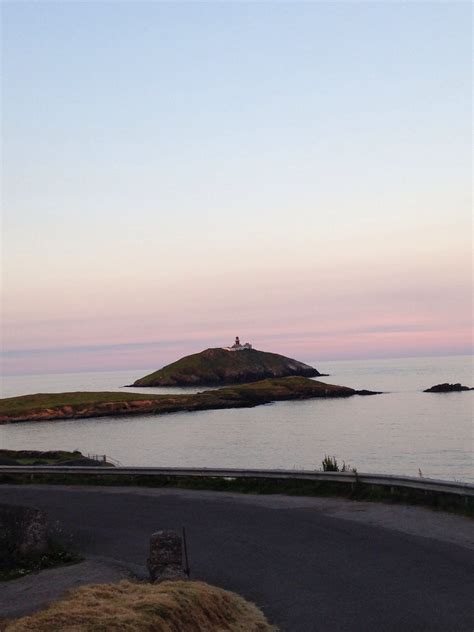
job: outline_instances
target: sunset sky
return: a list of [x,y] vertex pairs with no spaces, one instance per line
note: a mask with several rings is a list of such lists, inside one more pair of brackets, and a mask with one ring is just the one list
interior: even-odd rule
[[231,343],[236,335],[258,347],[315,362],[319,360],[470,353],[471,347],[471,31],[470,2],[315,2],[311,3],[3,2],[3,249],[2,350],[5,374],[159,367],[184,354]]

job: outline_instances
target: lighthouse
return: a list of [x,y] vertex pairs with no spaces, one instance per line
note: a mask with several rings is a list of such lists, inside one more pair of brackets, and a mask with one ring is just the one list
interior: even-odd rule
[[252,349],[252,345],[248,342],[242,345],[240,342],[240,339],[238,335],[237,337],[236,335],[234,344],[230,347],[225,348],[231,351],[240,351]]

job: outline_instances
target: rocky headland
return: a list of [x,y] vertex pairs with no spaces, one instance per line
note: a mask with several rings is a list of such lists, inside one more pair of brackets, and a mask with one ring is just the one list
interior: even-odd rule
[[258,350],[250,348],[236,351],[232,348],[211,348],[201,352],[187,356],[135,381],[131,386],[136,387],[183,386],[207,386],[248,383],[268,378],[277,378],[293,376],[310,377],[317,377],[323,375],[313,367],[296,360],[277,354]]
[[127,393],[106,392],[102,393],[84,392],[28,395],[0,400],[0,424],[16,422],[76,419],[95,417],[142,414],[159,414],[175,412],[235,408],[252,407],[277,401],[335,397],[349,397],[355,395],[371,395],[377,393],[370,391],[359,391],[347,387],[329,384],[303,377],[285,377],[226,387],[194,394],[172,394],[150,395]]

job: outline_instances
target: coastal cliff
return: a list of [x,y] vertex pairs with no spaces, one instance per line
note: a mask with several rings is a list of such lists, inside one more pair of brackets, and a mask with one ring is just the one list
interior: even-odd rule
[[185,357],[135,381],[131,386],[138,387],[221,385],[252,382],[268,378],[277,378],[293,376],[312,377],[322,376],[315,368],[296,360],[277,354],[251,349],[237,351],[221,348],[212,348]]

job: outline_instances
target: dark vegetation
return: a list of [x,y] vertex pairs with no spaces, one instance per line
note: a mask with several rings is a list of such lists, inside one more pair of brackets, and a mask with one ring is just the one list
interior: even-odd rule
[[322,462],[322,470],[329,472],[350,472],[357,473],[356,468],[350,466],[343,462],[343,465],[340,467],[335,456],[331,457],[326,455]]
[[8,564],[4,565],[0,563],[0,581],[7,581],[20,578],[29,574],[50,568],[78,563],[83,560],[82,556],[75,552],[67,550],[60,542],[50,539],[47,552],[19,556]]
[[[44,466],[53,465],[64,466],[68,465],[75,466],[100,466],[104,464],[103,461],[98,461],[95,459],[84,456],[80,451],[56,451],[10,450],[0,449],[0,465],[22,466],[29,466],[33,465]],[[106,465],[110,466],[112,464],[108,463]]]

